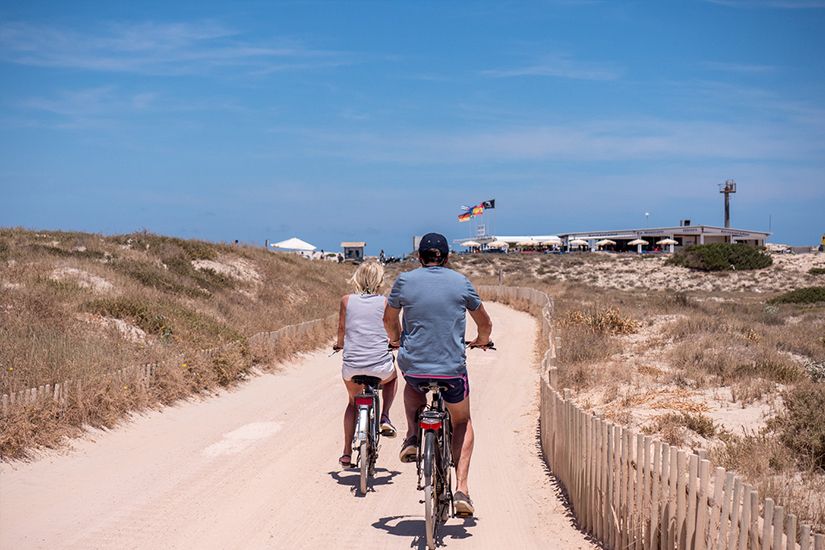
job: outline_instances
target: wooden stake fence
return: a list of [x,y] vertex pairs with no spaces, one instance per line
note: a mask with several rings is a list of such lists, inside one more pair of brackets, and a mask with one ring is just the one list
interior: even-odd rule
[[565,391],[557,387],[556,347],[558,343],[553,333],[553,302],[546,294],[535,289],[497,286],[483,286],[478,289],[485,299],[503,302],[533,312],[542,324],[541,331],[547,338],[548,349],[542,360],[543,371],[540,395],[540,442],[549,468],[566,490],[579,527],[610,549],[666,550],[825,550],[825,534],[812,535],[810,525],[798,525],[797,519],[767,497],[760,507],[757,491],[732,472],[716,467],[711,474],[710,462],[701,456],[659,442],[580,409]]
[[[0,396],[0,414],[5,415],[15,408],[51,399],[63,406],[67,405],[69,394],[77,395],[82,391],[84,379],[75,379],[43,385],[38,387],[25,389]],[[333,318],[338,318],[336,314],[326,318],[316,319],[293,325],[287,325],[278,330],[258,333],[249,337],[247,341],[250,346],[261,346],[268,349],[274,349],[284,337],[299,337],[312,332]],[[150,384],[158,370],[163,367],[164,363],[150,363],[127,367],[102,375],[119,379],[136,379],[141,383]],[[241,345],[240,340],[215,347],[199,351],[206,357],[212,357],[231,348]],[[182,355],[178,360],[184,360]]]

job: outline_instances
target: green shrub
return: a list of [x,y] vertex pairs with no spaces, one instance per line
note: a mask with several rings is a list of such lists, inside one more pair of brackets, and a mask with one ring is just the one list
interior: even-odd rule
[[130,321],[147,333],[166,338],[170,337],[173,331],[171,325],[166,317],[140,301],[124,297],[93,300],[84,304],[84,309],[89,312],[104,316]]
[[779,433],[781,442],[792,450],[803,463],[809,462],[821,468],[825,468],[825,384],[810,382],[805,382],[797,385],[784,393],[783,398],[785,405],[785,411],[770,421],[770,425]]
[[806,304],[825,302],[825,287],[805,287],[786,292],[771,299],[769,303],[783,303]]
[[825,268],[816,267],[809,269],[808,273],[812,275],[825,275]]
[[668,265],[675,265],[703,271],[723,271],[763,269],[773,264],[772,258],[760,249],[745,244],[714,243],[710,244],[691,246],[674,254],[668,261]]

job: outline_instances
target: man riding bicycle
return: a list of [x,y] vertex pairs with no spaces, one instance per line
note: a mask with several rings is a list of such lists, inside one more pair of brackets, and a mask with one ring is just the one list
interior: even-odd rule
[[[426,396],[418,386],[431,380],[437,380],[449,388],[442,393],[452,420],[452,451],[456,466],[456,491],[453,498],[458,515],[472,515],[474,511],[468,488],[468,474],[474,439],[470,409],[464,338],[466,325],[465,316],[468,310],[478,329],[478,336],[470,343],[470,347],[483,347],[489,344],[492,330],[492,322],[471,282],[463,275],[447,267],[449,248],[446,238],[438,233],[429,233],[422,238],[418,249],[421,268],[399,275],[391,291],[384,314],[384,322],[391,346],[400,347],[397,362],[405,380],[404,401],[407,424],[407,432],[400,455],[401,462],[415,462],[419,444],[416,417],[418,410],[426,404]],[[402,333],[400,315],[402,308],[404,312]]]

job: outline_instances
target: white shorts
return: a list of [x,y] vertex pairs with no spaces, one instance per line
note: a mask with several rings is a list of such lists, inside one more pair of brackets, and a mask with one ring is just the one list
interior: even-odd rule
[[345,366],[342,366],[342,376],[345,381],[349,381],[355,376],[360,375],[373,376],[379,378],[384,382],[385,382],[392,378],[395,373],[395,366],[394,361],[390,361],[382,365],[366,368],[357,368]]

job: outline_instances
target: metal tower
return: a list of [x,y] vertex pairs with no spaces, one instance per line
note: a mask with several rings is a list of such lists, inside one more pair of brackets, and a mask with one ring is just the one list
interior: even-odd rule
[[720,185],[720,193],[724,193],[724,228],[730,228],[730,194],[736,193],[736,183],[733,179],[725,180],[724,186]]

